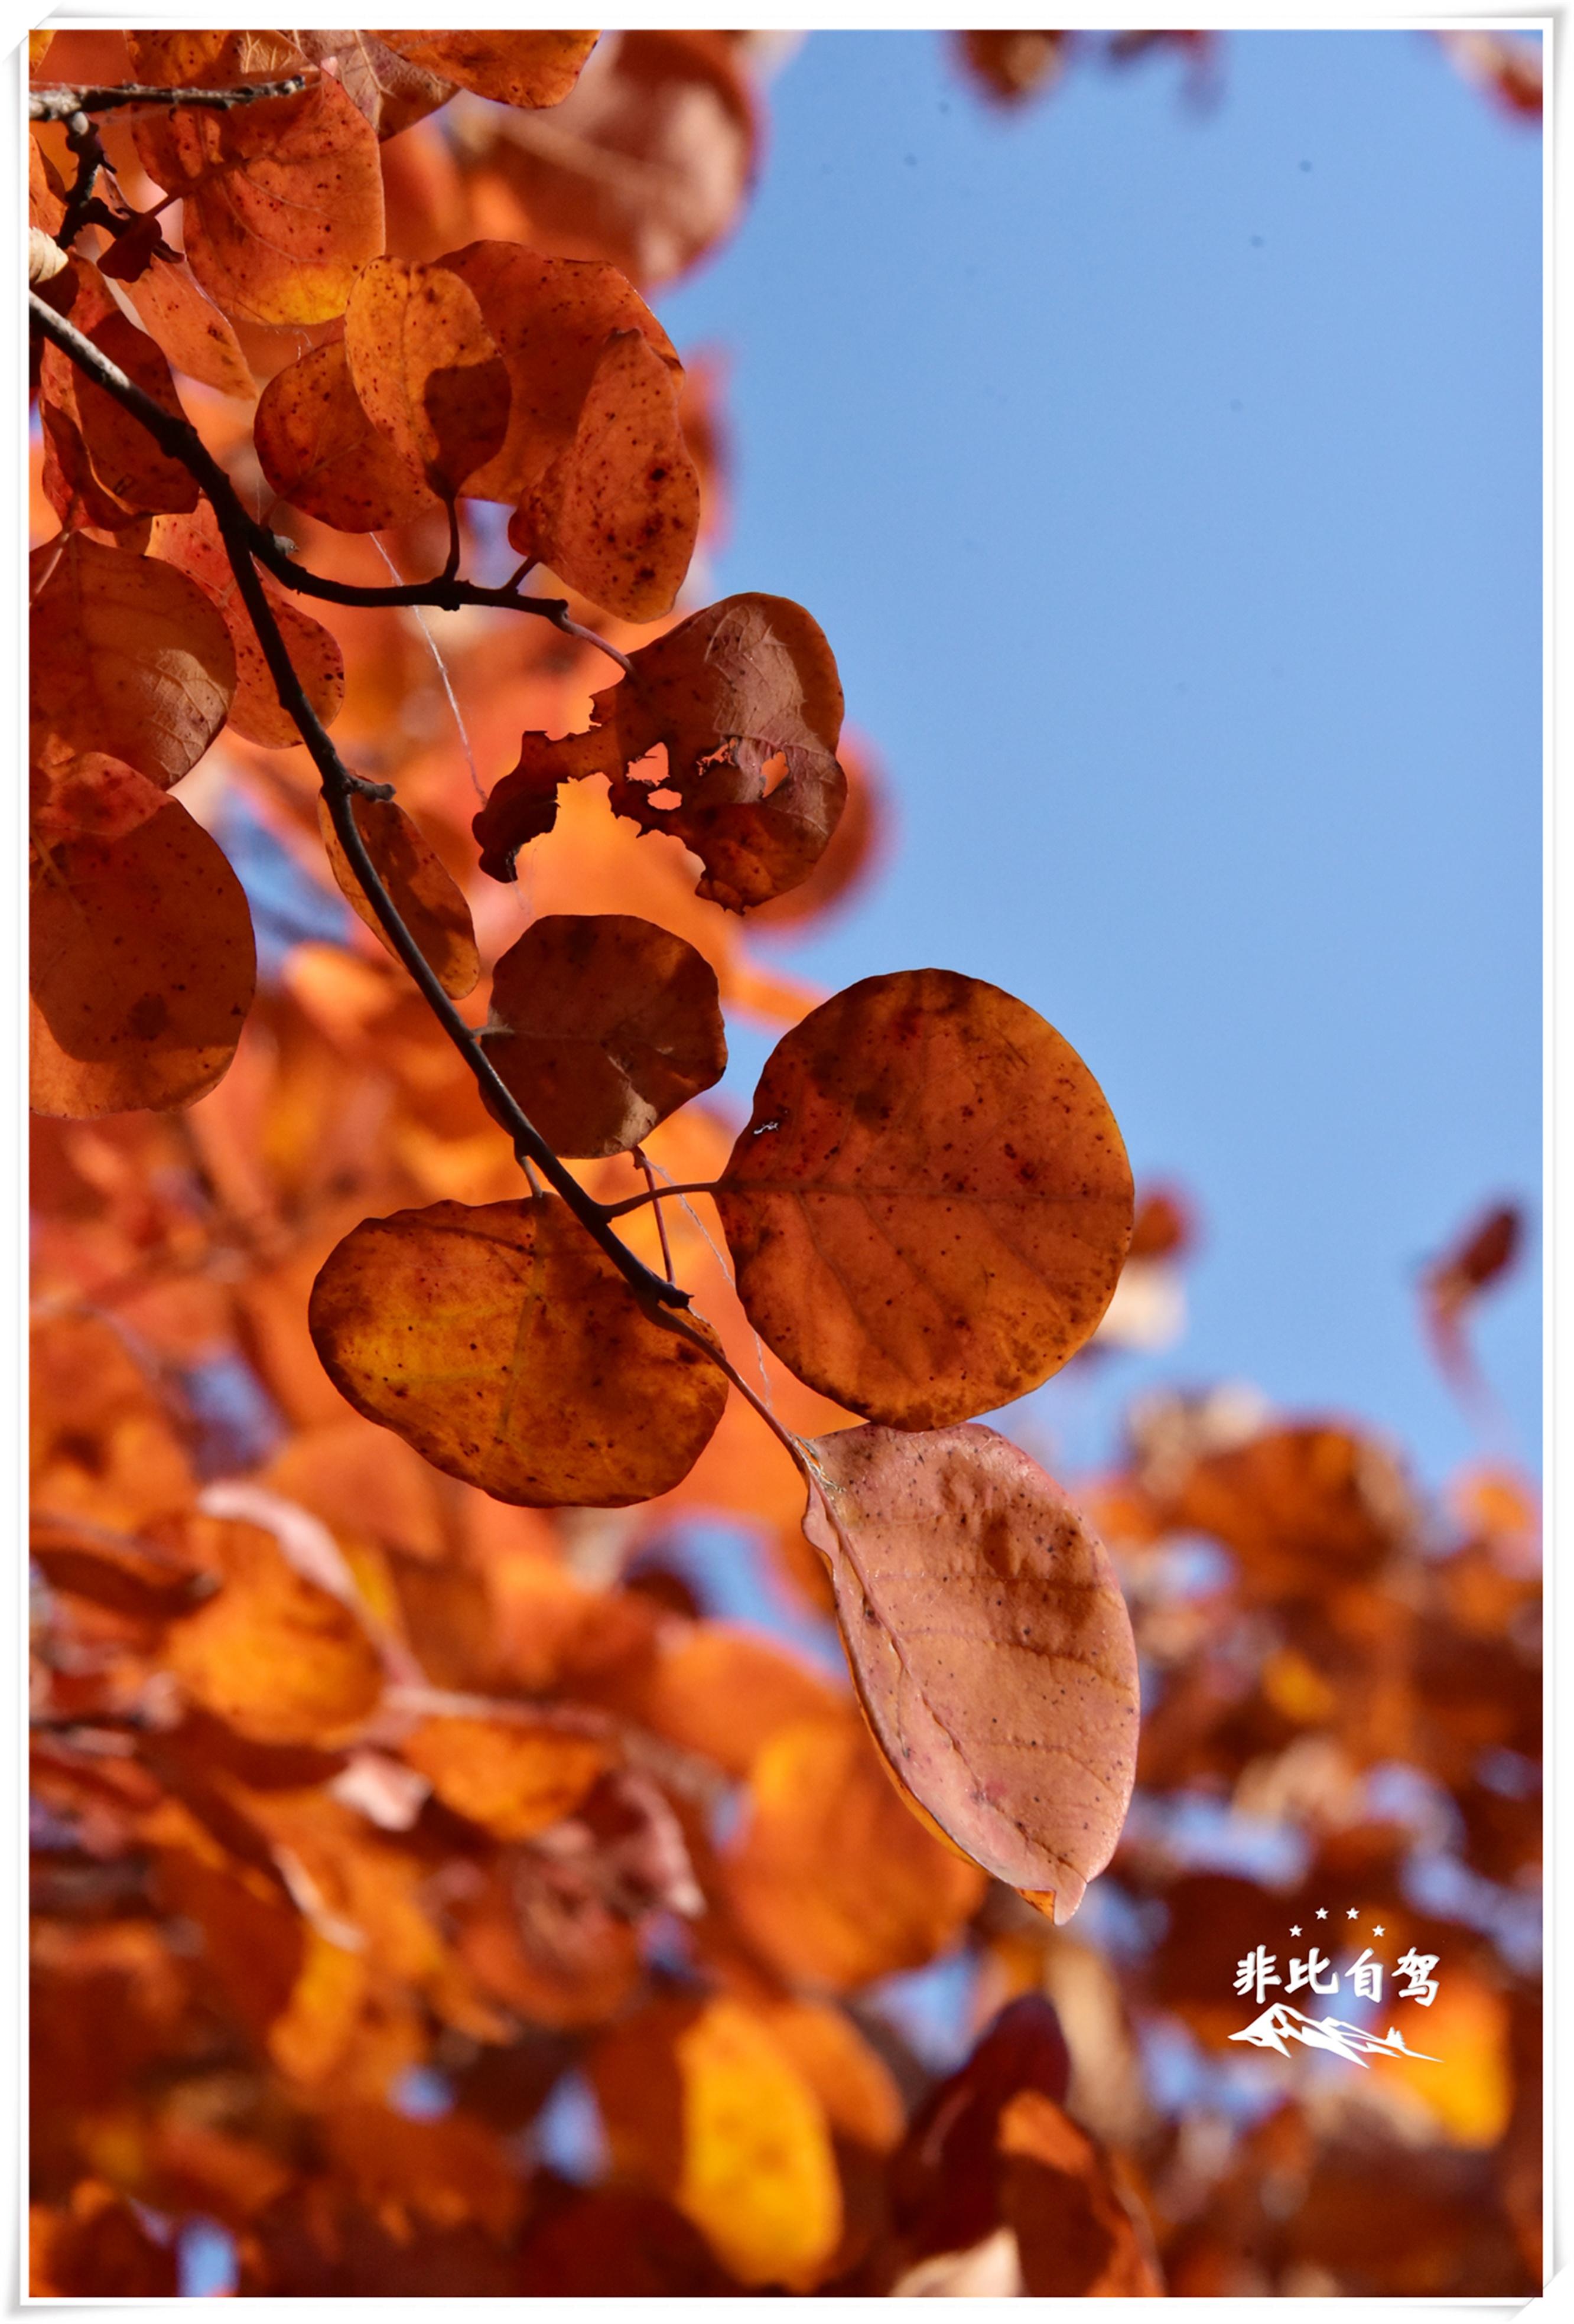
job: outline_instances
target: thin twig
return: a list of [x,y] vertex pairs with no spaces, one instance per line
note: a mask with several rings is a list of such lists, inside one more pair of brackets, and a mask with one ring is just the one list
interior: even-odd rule
[[99,172],[106,166],[106,157],[97,133],[86,113],[78,107],[67,116],[67,143],[78,164],[75,178],[66,199],[62,218],[54,238],[60,248],[69,249],[88,218]]
[[664,1270],[669,1281],[675,1279],[665,1221],[661,1206],[661,1194],[673,1190],[658,1188],[653,1168],[642,1148],[636,1145],[633,1150],[633,1158],[645,1176],[649,1192],[648,1198],[654,1209]]
[[[532,1161],[650,1310],[650,1302],[667,1309],[687,1307],[690,1296],[647,1268],[612,1231],[600,1206],[574,1178],[523,1111],[455,1007],[394,903],[369,854],[354,810],[356,793],[369,788],[344,765],[301,686],[253,559],[252,537],[259,529],[240,503],[227,477],[184,423],[178,423],[179,441],[162,439],[207,490],[240,592],[281,703],[296,725],[321,779],[322,792],[340,847],[394,949],[477,1081],[484,1101],[512,1139],[518,1159]],[[143,407],[169,419],[86,338],[34,296],[30,299],[40,327],[148,425]],[[188,434],[201,453],[200,461],[187,458]]]
[[170,88],[136,84],[79,88],[54,84],[29,91],[29,118],[42,123],[68,120],[77,114],[90,115],[136,106],[162,107],[186,106],[223,110],[302,93],[311,82],[312,75],[301,74],[282,80],[217,88]]
[[427,607],[448,612],[476,605],[535,614],[565,634],[595,646],[627,673],[631,668],[628,658],[588,628],[569,619],[567,600],[523,595],[511,587],[493,588],[451,577],[387,587],[342,583],[311,572],[293,560],[287,544],[245,510],[228,476],[188,421],[160,405],[34,291],[30,293],[30,311],[35,326],[141,421],[162,449],[187,467],[207,494],[228,538],[244,541],[250,556],[286,586],[299,594],[352,607]]

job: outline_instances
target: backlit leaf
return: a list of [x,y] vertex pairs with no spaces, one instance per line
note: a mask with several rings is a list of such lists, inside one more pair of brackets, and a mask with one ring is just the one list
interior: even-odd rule
[[569,584],[621,619],[647,622],[671,609],[688,571],[699,527],[699,477],[685,445],[679,416],[680,380],[639,330],[616,332],[607,341],[581,410],[575,436],[510,526],[510,541],[521,553],[539,556]]
[[604,2038],[591,2055],[590,2071],[619,2173],[665,2194],[704,2235],[723,2265],[744,2284],[805,2287],[835,2248],[842,2227],[840,2192],[825,2112],[813,2090],[760,2016],[739,2001],[720,1995],[701,2002],[656,2002]]
[[174,367],[223,394],[249,400],[255,392],[255,383],[231,323],[200,289],[184,260],[156,259],[128,288],[128,294],[145,328],[154,336]]
[[[557,786],[597,773],[608,775],[613,809],[648,832],[669,832],[699,856],[706,869],[697,892],[739,911],[797,884],[822,853],[841,810],[847,785],[834,755],[842,716],[842,694],[833,658],[819,627],[803,609],[788,600],[749,595],[723,600],[633,654],[634,676],[594,696],[591,729],[554,742],[540,733],[523,736],[519,767],[496,786],[474,824],[485,869],[495,879],[512,879],[517,848],[552,825]],[[632,770],[661,745],[667,763],[643,780]]]
[[471,475],[498,453],[506,431],[510,398],[509,373],[468,285],[443,266],[412,267],[399,261],[379,258],[358,274],[346,311],[344,345],[352,384],[366,414],[435,492],[450,499]]
[[823,1483],[811,1489],[804,1531],[829,1562],[842,1635],[869,1725],[901,1787],[949,1838],[983,1867],[1065,1922],[1116,1848],[1134,1784],[1138,1713],[1137,1660],[1127,1612],[1106,1554],[1057,1485],[1021,1450],[986,1428],[967,1425],[924,1435],[867,1426],[818,1438],[810,1450]]
[[78,1118],[190,1104],[218,1083],[234,1056],[255,985],[255,952],[246,898],[219,847],[182,806],[129,768],[95,754],[76,761],[58,776],[34,821],[31,941],[32,1047],[31,1102],[36,1111]]
[[407,1438],[432,1464],[503,1500],[534,1506],[617,1507],[654,1497],[685,1476],[715,1427],[727,1396],[726,1378],[688,1341],[649,1321],[616,1268],[555,1196],[471,1208],[450,1202],[364,1222],[334,1250],[316,1281],[310,1307],[310,1332],[329,1375],[356,1409]]
[[548,1720],[443,1717],[425,1720],[401,1746],[404,1757],[429,1780],[444,1804],[505,1840],[527,1840],[572,1812],[600,1774],[616,1762],[616,1749],[606,1737],[572,1731]]
[[891,2171],[892,2211],[908,2253],[914,2255],[969,2250],[988,2236],[1001,2218],[1002,2157],[998,2136],[1003,2112],[1020,2093],[1031,2092],[1057,2106],[1066,2098],[1071,2060],[1055,2008],[1042,1993],[1022,1995],[991,2019],[962,2066],[931,2089],[914,2115]]
[[[236,681],[227,720],[232,731],[264,748],[281,749],[300,744],[301,737],[294,720],[282,704],[208,502],[205,499],[190,515],[158,519],[150,543],[154,553],[198,584],[218,609],[226,624],[235,655]],[[323,725],[331,725],[343,704],[344,659],[335,639],[322,624],[301,611],[292,596],[266,575],[258,576],[308,701]]]
[[403,522],[437,503],[419,468],[408,462],[368,417],[355,391],[342,339],[317,347],[275,374],[262,395],[255,416],[255,438],[258,460],[272,488],[292,505],[341,531],[373,531]]
[[905,1428],[939,1428],[1023,1395],[1058,1370],[1096,1328],[1117,1282],[1132,1222],[1133,1184],[1120,1133],[1097,1084],[1069,1043],[1030,1008],[993,986],[942,970],[921,970],[866,979],[817,1009],[778,1044],[759,1082],[752,1118],[735,1147],[716,1194],[744,1305],[755,1330],[801,1379],[868,1418]]
[[1094,2140],[1050,2098],[1038,2090],[1023,2089],[1009,2099],[999,2120],[1002,2212],[1015,2233],[1028,2296],[1162,2297],[1163,2286],[1106,2158]]
[[561,1156],[595,1157],[629,1150],[671,1112],[719,1079],[727,1064],[726,1041],[714,971],[689,944],[646,921],[619,915],[550,915],[535,921],[496,963],[485,1047],[491,1062],[547,1142]]
[[[184,465],[162,449],[145,427],[52,344],[47,344],[41,357],[40,394],[62,407],[74,421],[99,485],[128,508],[140,512],[189,511],[198,504],[198,485]],[[174,418],[184,419],[163,349],[115,308],[92,325],[80,324],[93,346]]]
[[191,1697],[248,1738],[273,1744],[320,1743],[356,1728],[380,1698],[383,1673],[376,1648],[356,1613],[338,1598],[295,1570],[271,1535],[252,1525],[231,1521],[219,1533],[224,1569],[223,1586],[210,1602],[170,1629],[166,1662]]
[[[479,962],[471,915],[464,896],[418,826],[396,803],[357,796],[353,802],[353,814],[373,862],[401,916],[446,991],[459,999],[472,991],[479,977]],[[362,889],[337,836],[326,803],[319,800],[318,821],[334,877],[357,915],[392,954],[394,947]]]
[[380,138],[385,142],[429,115],[450,98],[458,84],[412,63],[377,34],[357,30],[297,29],[291,35],[307,57],[330,67]]
[[170,192],[184,197],[185,254],[197,281],[225,311],[261,324],[326,322],[345,310],[357,269],[381,254],[384,239],[382,185],[376,134],[338,82],[326,74],[301,94],[222,110],[179,106],[135,124],[136,149],[150,175]]
[[403,29],[380,32],[375,37],[414,65],[477,94],[514,106],[532,108],[555,106],[567,97],[599,34],[594,32],[508,31],[419,31]]
[[747,1821],[726,1861],[726,1889],[730,1904],[761,1955],[789,1980],[835,1993],[850,1990],[874,1978],[921,1967],[953,1941],[983,1898],[982,1873],[921,1828],[886,1779],[863,1723],[849,1708],[781,1727],[760,1748],[750,1769]]
[[30,696],[34,748],[112,754],[162,786],[177,781],[200,759],[224,722],[236,684],[235,657],[225,623],[200,586],[156,557],[141,557],[74,535],[33,552]]

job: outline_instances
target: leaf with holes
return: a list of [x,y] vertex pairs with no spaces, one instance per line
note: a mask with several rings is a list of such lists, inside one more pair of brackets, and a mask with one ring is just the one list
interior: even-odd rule
[[555,1195],[474,1207],[449,1202],[363,1222],[332,1251],[312,1287],[310,1332],[330,1379],[356,1410],[403,1435],[434,1465],[502,1500],[530,1506],[624,1507],[667,1490],[687,1474],[718,1421],[727,1391],[726,1378],[691,1341],[651,1321],[617,1270]]
[[897,1781],[931,1823],[984,1868],[1065,1922],[1116,1847],[1134,1784],[1139,1704],[1135,1648],[1125,1607],[1106,1553],[1053,1480],[1015,1445],[972,1424],[926,1434],[866,1426],[816,1439],[809,1448],[815,1470],[804,1530],[829,1563],[841,1632],[867,1720]]
[[921,970],[866,979],[817,1009],[779,1043],[760,1079],[751,1120],[736,1143],[716,1194],[743,1304],[756,1331],[801,1379],[852,1410],[898,1427],[933,1428],[996,1407],[1040,1385],[1086,1342],[1109,1304],[1125,1258],[1133,1214],[1132,1178],[1118,1129],[1096,1080],[1062,1037],[1026,1005],[992,986],[944,970]]
[[[486,872],[511,881],[519,847],[551,826],[555,790],[563,782],[605,773],[614,810],[648,832],[670,833],[699,856],[706,869],[698,893],[739,911],[798,884],[823,852],[846,799],[846,781],[834,754],[842,718],[842,692],[830,650],[813,618],[791,600],[753,595],[724,599],[633,654],[631,676],[593,697],[591,729],[556,742],[539,733],[523,736],[519,766],[497,785],[473,823]],[[662,781],[643,780],[632,770],[661,746],[667,764]]]
[[551,915],[536,921],[499,960],[494,973],[490,1019],[481,1038],[492,1064],[542,1136],[560,1155],[592,1157],[630,1150],[671,1112],[720,1079],[727,1058],[716,973],[690,945],[648,922],[623,915]]

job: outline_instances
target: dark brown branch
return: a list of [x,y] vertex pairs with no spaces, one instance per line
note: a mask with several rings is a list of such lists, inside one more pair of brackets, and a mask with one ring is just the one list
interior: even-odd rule
[[423,583],[375,586],[344,583],[318,575],[294,562],[288,545],[247,512],[225,471],[188,421],[161,406],[35,292],[29,295],[33,324],[139,420],[163,449],[188,468],[207,494],[229,537],[245,540],[250,555],[284,586],[303,595],[355,607],[417,607],[449,611],[478,605],[535,614],[565,634],[595,646],[627,673],[629,659],[593,632],[569,620],[566,600],[523,595],[512,586],[491,588],[441,575]]
[[62,217],[55,237],[60,248],[69,250],[89,216],[99,172],[106,166],[106,159],[98,134],[85,112],[75,108],[67,118],[67,144],[77,162],[76,175],[66,198]]
[[[224,473],[189,427],[163,411],[69,325],[30,293],[37,325],[151,429],[150,412],[166,425],[159,438],[175,457],[183,459],[209,498],[240,592],[282,705],[292,718],[320,776],[323,794],[339,845],[399,959],[472,1074],[488,1108],[511,1138],[521,1163],[532,1162],[634,1289],[646,1310],[687,1308],[690,1296],[647,1268],[613,1232],[602,1206],[580,1186],[523,1112],[467,1026],[394,904],[366,849],[354,811],[355,794],[368,788],[344,765],[301,686],[253,559],[252,535],[260,529],[247,515]],[[188,458],[188,438],[201,456]]]
[[720,1181],[651,1185],[649,1191],[634,1194],[609,1204],[603,1205],[604,1215],[610,1219],[631,1212],[650,1203],[659,1203],[664,1197],[681,1197],[696,1194],[714,1194]]
[[300,94],[310,84],[311,76],[303,74],[275,81],[218,88],[169,88],[134,84],[79,88],[54,84],[29,91],[29,119],[42,122],[60,122],[79,114],[86,115],[131,107],[187,106],[221,110]]

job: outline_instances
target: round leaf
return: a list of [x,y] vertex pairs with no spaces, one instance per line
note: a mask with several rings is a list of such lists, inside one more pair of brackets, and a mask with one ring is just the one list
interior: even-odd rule
[[308,1316],[312,1337],[329,1375],[356,1409],[403,1436],[435,1466],[505,1501],[531,1506],[621,1507],[667,1491],[686,1475],[716,1427],[727,1393],[725,1377],[690,1340],[649,1321],[618,1271],[555,1196],[473,1207],[449,1202],[363,1222],[331,1252],[314,1286]]
[[[463,894],[412,819],[394,802],[356,797],[353,808],[356,825],[389,895],[445,991],[457,1000],[472,991],[479,977],[479,959],[470,912]],[[325,802],[319,800],[318,822],[335,880],[356,913],[391,954],[393,946],[343,852]]]
[[1114,1294],[1134,1215],[1132,1177],[1119,1131],[1097,1082],[1062,1037],[1026,1005],[988,984],[942,970],[919,970],[866,979],[817,1009],[776,1046],[716,1194],[745,1310],[767,1345],[804,1381],[864,1416],[898,1427],[932,1429],[1000,1406],[1042,1384],[1088,1339]]
[[560,1155],[593,1158],[631,1149],[679,1107],[721,1078],[727,1052],[714,970],[689,944],[648,922],[623,915],[551,915],[536,921],[498,962],[494,976],[491,1020],[483,1038],[489,1058],[533,1124]]

